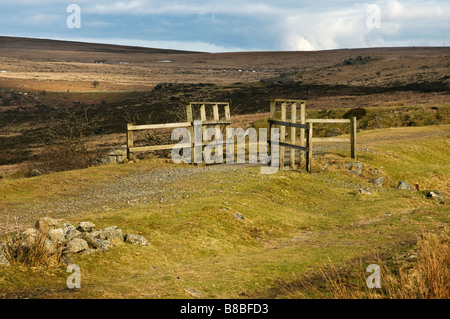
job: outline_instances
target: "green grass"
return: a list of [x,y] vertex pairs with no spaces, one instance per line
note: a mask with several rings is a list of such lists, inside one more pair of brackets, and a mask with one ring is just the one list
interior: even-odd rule
[[[169,185],[172,190],[196,190],[189,198],[173,198],[163,203],[136,207],[121,205],[112,210],[104,211],[100,208],[82,215],[71,216],[68,220],[75,223],[86,220],[94,222],[99,228],[116,225],[128,232],[144,235],[150,243],[150,247],[139,247],[123,244],[101,254],[75,257],[75,261],[82,269],[82,289],[70,292],[65,285],[68,274],[62,269],[29,269],[22,267],[0,267],[0,296],[2,291],[8,296],[35,293],[34,297],[95,298],[192,298],[185,289],[196,289],[206,298],[287,297],[276,290],[278,283],[293,281],[332,262],[338,265],[350,260],[398,250],[411,241],[424,229],[436,229],[443,224],[448,224],[448,205],[442,205],[430,200],[421,192],[401,191],[391,187],[376,187],[370,184],[365,177],[356,178],[341,170],[320,171],[320,166],[325,159],[317,158],[313,174],[296,171],[283,171],[273,175],[261,175],[258,168],[246,168],[225,172],[199,174],[196,179],[178,180]],[[429,189],[435,186],[447,193],[450,174],[448,166],[449,151],[448,138],[441,134],[432,139],[421,138],[417,131],[430,133],[449,130],[449,125],[418,128],[405,128],[406,131],[386,130],[368,131],[359,135],[360,146],[369,147],[370,151],[360,151],[359,160],[368,168],[379,168],[393,185],[400,179],[418,183]],[[21,204],[29,208],[37,203],[88,191],[92,187],[100,187],[103,181],[138,172],[177,166],[150,160],[131,165],[109,165],[24,179],[3,179],[0,183],[0,191],[7,196],[0,204],[1,208]],[[358,187],[370,188],[372,195],[356,194]],[[413,136],[396,142],[393,137],[403,132]],[[242,214],[245,219],[241,221],[233,217],[234,213]],[[392,217],[384,216],[387,211],[394,213]],[[341,161],[352,161],[346,157]]]

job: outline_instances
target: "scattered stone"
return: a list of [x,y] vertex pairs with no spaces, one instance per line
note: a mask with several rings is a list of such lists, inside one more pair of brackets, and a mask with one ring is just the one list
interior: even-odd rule
[[63,229],[64,234],[66,234],[70,231],[72,230],[76,230],[76,227],[69,223],[64,223],[61,227],[62,231]]
[[64,243],[66,240],[65,234],[62,228],[57,228],[59,229],[53,229],[49,231],[49,239],[54,243]]
[[357,193],[364,194],[370,195],[372,193],[368,190],[363,188],[359,188],[357,191],[359,192]]
[[201,292],[197,291],[198,290],[187,288],[189,289],[185,289],[187,293],[193,297],[198,298],[202,298],[202,296]]
[[380,178],[376,178],[373,182],[373,185],[378,186],[383,186],[384,184],[384,178],[382,177],[378,177]]
[[98,236],[100,239],[114,241],[112,240],[117,240],[122,241],[123,239],[123,237],[122,230],[116,226],[112,226],[99,231],[98,232]]
[[403,190],[410,190],[414,191],[415,189],[415,188],[406,182],[402,181],[400,181],[397,188]]
[[352,170],[355,170],[359,173],[357,174],[362,174],[363,170],[363,164],[361,163],[353,163]]
[[105,251],[109,249],[112,245],[110,241],[105,239],[101,239],[96,235],[98,234],[88,233],[84,233],[83,232],[82,237],[89,245],[91,247],[98,250],[102,250]]
[[96,225],[90,222],[81,222],[77,228],[78,231],[83,232],[92,232],[94,230],[95,226]]
[[48,232],[49,230],[58,228],[60,225],[61,221],[53,218],[47,217],[43,217],[38,220],[35,225],[35,228],[40,230],[43,232]]
[[89,246],[87,242],[83,239],[79,238],[75,238],[66,244],[66,247],[64,251],[67,254],[73,254],[82,252],[89,249]]
[[441,204],[444,204],[445,202],[445,197],[442,191],[432,191],[427,194],[427,197],[437,201]]
[[355,176],[355,177],[359,177],[359,175],[357,171],[353,171],[353,170],[349,172],[349,174]]
[[243,220],[245,219],[243,215],[239,213],[233,213],[233,216],[238,220]]
[[124,237],[124,241],[127,243],[144,246],[148,246],[149,245],[147,240],[142,236],[140,235],[130,234],[126,234]]
[[123,146],[116,147],[109,150],[108,155],[108,162],[112,162],[112,163],[116,162],[119,163],[125,161],[127,158],[127,146],[125,145],[121,145]]
[[71,241],[73,239],[77,238],[81,238],[83,233],[79,231],[75,228],[71,229],[69,229],[65,234],[66,241]]
[[391,212],[386,212],[385,215],[387,217],[392,217],[393,215],[393,213]]

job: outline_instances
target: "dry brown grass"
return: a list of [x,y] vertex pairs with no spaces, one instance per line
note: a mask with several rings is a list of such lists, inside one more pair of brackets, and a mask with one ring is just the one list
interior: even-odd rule
[[379,258],[377,262],[381,269],[381,288],[367,288],[366,280],[370,273],[366,273],[366,268],[362,267],[362,262],[356,266],[357,271],[343,270],[332,264],[327,270],[321,269],[318,278],[302,280],[299,284],[285,284],[283,288],[291,298],[307,298],[313,297],[337,299],[450,299],[450,238],[447,234],[439,236],[432,233],[422,233],[417,243],[417,255],[412,262],[403,261],[394,265],[390,265]]
[[3,253],[7,260],[12,264],[16,264],[34,267],[42,266],[46,267],[57,266],[63,264],[62,255],[63,248],[62,245],[56,245],[47,238],[46,234],[40,231],[37,231],[32,234],[22,234],[18,233],[9,241],[5,245],[3,249]]

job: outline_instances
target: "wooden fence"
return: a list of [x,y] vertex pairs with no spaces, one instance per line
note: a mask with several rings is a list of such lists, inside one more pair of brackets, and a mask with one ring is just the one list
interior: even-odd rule
[[[195,154],[194,139],[194,122],[200,120],[202,124],[202,133],[204,133],[207,126],[214,126],[217,128],[224,126],[224,131],[231,126],[231,116],[229,103],[221,102],[191,102],[186,107],[187,122],[161,124],[139,125],[127,124],[127,156],[128,160],[134,160],[134,152],[140,152],[164,150],[172,150],[175,146],[178,148],[191,148],[192,163],[194,163]],[[285,157],[286,149],[290,149],[290,169],[296,169],[296,151],[300,151],[300,156],[298,162],[300,166],[304,160],[307,172],[311,172],[312,162],[312,147],[314,142],[346,142],[349,138],[313,138],[313,125],[316,123],[336,123],[351,124],[350,135],[351,157],[356,159],[356,140],[357,122],[356,117],[349,119],[306,119],[305,105],[305,101],[301,100],[291,100],[273,99],[270,105],[270,116],[269,121],[271,133],[273,126],[278,126],[280,130],[280,139],[279,144],[280,148],[279,155],[280,169],[285,169]],[[190,144],[182,145],[178,144],[160,145],[155,145],[135,147],[133,137],[133,131],[148,130],[167,129],[170,128],[188,128],[190,133]],[[286,134],[286,127],[290,128],[290,134]],[[300,130],[299,135],[299,140],[297,143],[297,130]],[[223,108],[222,116],[220,116],[220,108]],[[286,141],[286,135],[289,136],[289,141]],[[272,144],[271,139],[267,143]],[[203,146],[207,145],[202,142]]]
[[[206,129],[206,126],[215,126],[219,128],[223,124],[227,129],[231,124],[231,116],[229,103],[223,102],[191,102],[186,107],[187,122],[160,124],[141,125],[127,124],[127,160],[134,160],[134,152],[144,152],[162,150],[171,150],[176,146],[181,148],[186,147],[191,147],[192,162],[194,162],[194,142],[193,138],[194,134],[194,121],[201,120],[203,133]],[[189,128],[191,139],[191,143],[187,145],[174,144],[164,145],[156,145],[137,147],[134,146],[134,138],[133,133],[134,131],[147,130],[168,129],[169,128]],[[194,112],[197,107],[200,118],[195,118]],[[222,119],[220,116],[220,107],[223,107],[223,114]],[[212,116],[208,116],[208,113],[212,113]]]

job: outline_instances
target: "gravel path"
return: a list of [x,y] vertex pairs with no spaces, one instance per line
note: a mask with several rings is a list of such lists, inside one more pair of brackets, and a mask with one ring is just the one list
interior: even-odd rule
[[173,199],[186,198],[199,193],[196,189],[184,190],[171,184],[181,181],[188,183],[193,181],[196,177],[213,172],[229,172],[246,169],[241,166],[216,165],[203,167],[184,167],[160,168],[145,172],[132,174],[112,179],[76,195],[43,202],[33,206],[26,204],[19,204],[14,207],[0,207],[0,235],[23,229],[32,225],[39,218],[43,216],[61,218],[89,212],[115,210],[119,207],[130,206],[143,206],[151,204],[161,204]]

